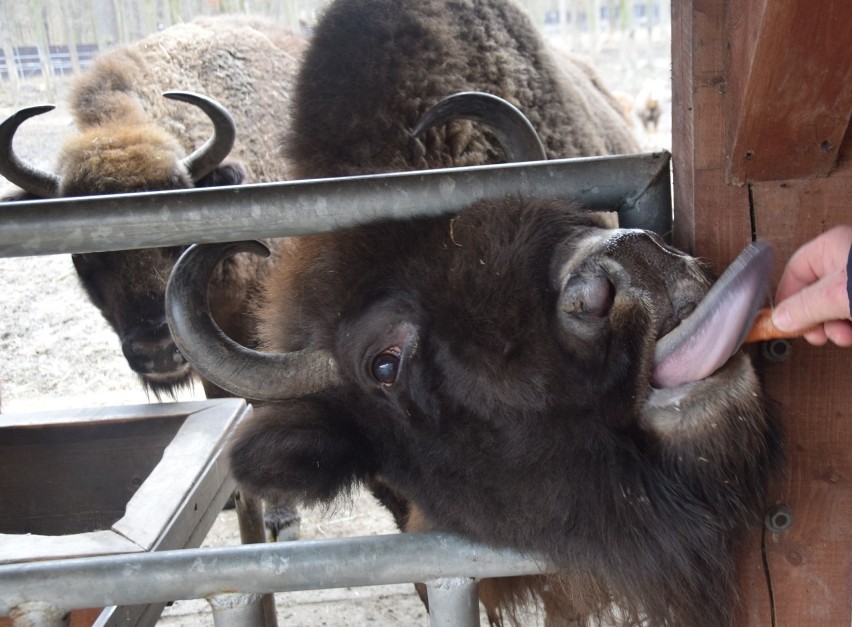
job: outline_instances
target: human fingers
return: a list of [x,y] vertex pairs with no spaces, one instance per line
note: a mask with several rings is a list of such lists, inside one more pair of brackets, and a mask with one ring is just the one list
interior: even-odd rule
[[824,326],[824,330],[828,340],[840,347],[852,347],[852,322],[843,320],[828,321]]
[[776,294],[776,302],[780,302],[807,286],[832,273],[845,269],[852,241],[852,225],[842,225],[833,228],[801,246],[791,257],[786,266],[780,280]]
[[803,338],[810,344],[814,346],[824,346],[828,341],[824,327],[820,325],[803,334]]
[[837,271],[825,276],[797,291],[777,304],[773,312],[772,321],[780,330],[789,332],[806,329],[814,325],[832,320],[848,320],[850,312],[846,281],[845,266],[843,272]]
[[834,320],[818,326],[803,334],[803,338],[811,344],[815,346],[822,346],[830,342],[840,347],[852,347],[852,322],[840,320]]

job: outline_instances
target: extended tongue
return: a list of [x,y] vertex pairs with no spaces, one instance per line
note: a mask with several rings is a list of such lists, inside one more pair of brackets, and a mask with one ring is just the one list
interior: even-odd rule
[[759,241],[747,246],[721,276],[689,317],[682,321],[680,325],[657,342],[651,383],[657,388],[670,388],[706,378],[727,362],[739,348],[753,322],[756,312],[765,299],[772,270],[772,248],[767,242]]

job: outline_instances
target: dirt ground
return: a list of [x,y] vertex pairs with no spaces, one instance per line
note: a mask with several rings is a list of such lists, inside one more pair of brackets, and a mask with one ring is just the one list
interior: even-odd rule
[[[69,255],[0,259],[0,388],[2,392],[2,412],[6,414],[48,409],[118,405],[157,402],[147,397],[122,356],[119,341],[80,288]],[[428,625],[428,618],[411,585],[402,585],[283,594],[276,595],[279,625]],[[304,510],[300,537],[307,539],[395,532],[390,516],[366,494],[354,499],[352,505],[331,515]],[[63,85],[51,100],[59,104],[57,110],[25,122],[15,140],[15,151],[27,161],[41,168],[51,168],[62,137],[72,129],[72,122],[62,99]],[[612,53],[599,63],[614,68],[606,75],[615,79],[609,86],[634,98],[650,76],[665,86],[669,64],[663,59],[638,71],[623,65],[623,54]],[[159,624],[168,626],[213,625],[206,601],[178,601],[164,612]],[[49,101],[37,84],[25,84],[13,103],[11,95],[0,90],[0,119],[4,119],[19,107]],[[670,147],[670,95],[666,94],[660,130],[654,134],[644,133],[636,121],[637,136],[646,150]],[[215,546],[238,544],[239,538],[234,513],[226,511],[219,517],[205,544]],[[182,395],[179,400],[202,399],[201,386]],[[0,178],[0,197],[13,188]],[[538,621],[531,616],[528,625]]]
[[[0,258],[0,375],[3,414],[67,408],[137,404],[157,401],[147,396],[125,361],[117,337],[80,288],[69,254],[36,257]],[[275,596],[280,625],[352,626],[357,625],[428,625],[428,617],[411,584],[279,594]],[[388,513],[366,493],[355,497],[350,505],[332,513],[303,510],[300,538],[313,539],[393,533],[397,531]],[[15,142],[15,149],[27,162],[48,169],[63,136],[73,127],[70,116],[61,108],[27,122]],[[206,600],[178,601],[165,610],[159,624],[174,627],[214,624]],[[235,512],[227,510],[220,515],[203,545],[223,546],[240,544]],[[201,388],[183,393],[178,400],[203,399]],[[0,119],[5,119],[14,109],[0,102]],[[0,196],[13,189],[4,179],[0,179]],[[36,89],[28,105],[42,102]]]

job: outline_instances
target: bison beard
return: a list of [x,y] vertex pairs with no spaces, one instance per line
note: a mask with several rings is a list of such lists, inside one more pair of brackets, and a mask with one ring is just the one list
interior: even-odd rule
[[[262,327],[269,350],[318,349],[332,353],[341,374],[335,386],[302,399],[264,405],[235,438],[230,455],[239,482],[268,497],[327,503],[362,480],[402,500],[391,504],[405,528],[413,528],[400,502],[416,510],[415,529],[437,529],[546,556],[559,569],[546,588],[533,578],[530,590],[542,595],[551,617],[602,616],[621,624],[722,625],[732,621],[734,545],[760,513],[768,479],[779,458],[779,427],[769,413],[748,357],[740,353],[710,378],[665,391],[649,387],[655,344],[705,293],[711,281],[694,259],[673,251],[645,232],[604,230],[592,216],[558,201],[504,199],[471,206],[455,217],[372,224],[349,231],[303,238],[270,280]],[[564,298],[566,283],[588,280],[582,311],[571,311]]]

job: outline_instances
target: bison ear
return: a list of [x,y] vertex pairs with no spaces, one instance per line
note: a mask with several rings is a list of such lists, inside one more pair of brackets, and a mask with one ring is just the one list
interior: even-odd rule
[[369,471],[369,447],[358,434],[353,422],[346,419],[344,410],[338,407],[327,407],[325,403],[312,399],[271,404],[261,407],[236,433],[230,447],[231,466],[237,481],[248,490],[262,497],[272,499],[285,499],[306,504],[328,504],[347,491]]
[[246,172],[242,165],[236,162],[228,162],[218,166],[211,172],[198,180],[193,184],[198,188],[207,187],[216,187],[242,184],[246,178]]

